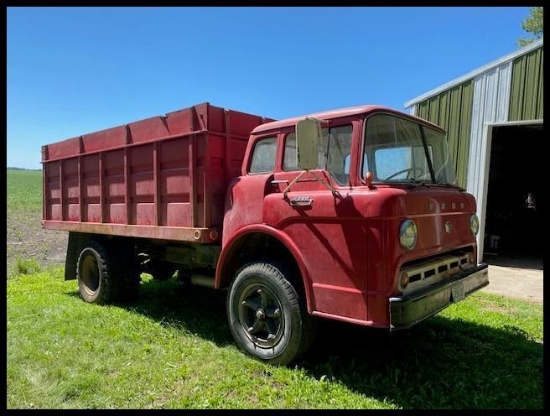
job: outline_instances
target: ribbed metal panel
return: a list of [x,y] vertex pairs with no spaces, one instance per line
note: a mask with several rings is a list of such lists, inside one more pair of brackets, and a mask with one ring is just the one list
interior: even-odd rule
[[455,168],[459,185],[465,187],[466,183],[471,122],[472,118],[473,88],[473,80],[470,80],[454,87],[415,105],[415,115],[437,124],[446,130],[450,152],[455,164]]
[[510,101],[510,89],[512,65],[511,61],[478,76],[474,81],[473,114],[471,125],[470,145],[468,159],[467,191],[475,196],[477,203],[477,212],[480,222],[480,231],[478,235],[478,256],[482,259],[483,249],[483,240],[485,225],[486,199],[487,194],[488,174],[490,159],[490,143],[488,143],[488,124],[507,121]]
[[512,70],[511,100],[509,118],[510,121],[543,119],[543,46],[517,58],[513,61]]

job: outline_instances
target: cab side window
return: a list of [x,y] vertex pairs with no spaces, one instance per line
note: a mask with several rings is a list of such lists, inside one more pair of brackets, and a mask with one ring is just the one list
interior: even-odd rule
[[340,185],[347,185],[349,182],[349,168],[351,149],[352,125],[345,125],[343,126],[333,127],[329,129],[323,129],[323,136],[326,136],[322,140],[324,149],[328,148],[328,152],[326,162],[326,168]]
[[255,145],[249,170],[249,173],[266,173],[274,171],[276,152],[277,137],[270,137],[259,140]]
[[[344,125],[328,128],[322,128],[322,135],[318,150],[318,169],[327,169],[340,185],[347,185],[349,180],[349,168],[351,148],[352,125]],[[295,171],[300,170],[297,166],[296,143],[296,137],[295,133],[291,133],[286,136],[283,165],[283,171]]]

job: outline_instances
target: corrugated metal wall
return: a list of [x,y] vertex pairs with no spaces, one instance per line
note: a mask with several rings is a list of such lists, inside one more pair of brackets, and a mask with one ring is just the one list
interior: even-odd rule
[[509,116],[509,121],[530,120],[539,119],[543,119],[543,48],[541,47],[530,52],[515,59],[512,65],[512,73],[511,94]]
[[490,163],[491,144],[488,135],[489,124],[507,121],[510,101],[510,87],[512,67],[512,60],[497,67],[482,73],[474,79],[473,112],[470,141],[470,148],[467,156],[468,160],[467,191],[475,196],[477,203],[477,212],[480,222],[480,231],[478,235],[478,258],[482,258],[486,208],[489,163]]
[[415,115],[437,124],[446,130],[449,144],[450,152],[454,160],[458,183],[461,187],[466,187],[468,159],[468,155],[470,144],[470,136],[473,102],[473,80],[468,81],[443,92],[433,97],[427,99],[415,105]]

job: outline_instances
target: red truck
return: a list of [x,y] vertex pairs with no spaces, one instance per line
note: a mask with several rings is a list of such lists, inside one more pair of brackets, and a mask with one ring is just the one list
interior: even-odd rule
[[43,228],[69,231],[64,279],[77,279],[80,295],[85,301],[100,304],[133,299],[138,295],[142,272],[161,280],[177,275],[193,284],[227,290],[227,313],[230,330],[239,348],[257,358],[272,364],[287,365],[306,353],[314,337],[317,318],[327,318],[394,331],[411,327],[489,284],[487,265],[477,261],[476,235],[479,229],[475,198],[456,185],[453,162],[448,150],[445,131],[425,120],[378,105],[352,107],[278,121],[204,104],[43,146]]

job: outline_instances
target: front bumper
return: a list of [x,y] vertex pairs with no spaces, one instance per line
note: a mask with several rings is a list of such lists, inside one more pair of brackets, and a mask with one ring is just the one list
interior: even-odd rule
[[401,297],[394,297],[389,299],[390,304],[390,331],[408,328],[429,317],[441,311],[452,304],[460,301],[472,293],[488,285],[489,284],[488,273],[488,265],[483,263],[473,268],[459,273],[450,279],[433,285],[409,295]]

